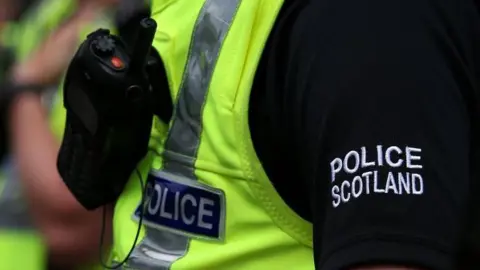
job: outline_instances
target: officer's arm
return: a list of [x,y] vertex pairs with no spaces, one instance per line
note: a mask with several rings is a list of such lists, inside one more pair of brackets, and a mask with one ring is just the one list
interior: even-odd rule
[[296,118],[291,122],[303,132],[297,132],[298,158],[309,172],[308,182],[314,218],[314,250],[317,269],[325,270],[340,269],[421,269],[444,270],[456,269],[468,223],[466,217],[471,190],[479,160],[473,160],[478,141],[478,102],[475,98],[478,84],[478,59],[473,57],[479,47],[480,19],[471,1],[406,1],[388,2],[377,0],[363,2],[348,0],[340,1],[318,1],[303,13],[306,17],[295,26],[300,34],[291,38],[293,56],[288,81],[292,96],[283,99],[298,101],[292,109]]
[[[40,97],[34,94],[25,94],[18,97],[12,105],[10,115],[12,146],[12,150],[19,168],[19,171],[34,220],[46,239],[51,255],[54,264],[66,266],[87,262],[98,259],[100,233],[101,229],[102,214],[100,210],[91,212],[87,211],[76,201],[62,181],[56,169],[56,162],[59,144],[53,136],[50,130],[47,115],[40,101]],[[110,227],[111,217],[111,211],[106,220],[108,229]],[[107,230],[106,236],[111,235]]]

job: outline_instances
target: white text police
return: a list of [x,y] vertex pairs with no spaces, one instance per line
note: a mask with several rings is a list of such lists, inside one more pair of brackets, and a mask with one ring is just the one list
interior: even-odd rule
[[335,208],[342,204],[348,202],[365,195],[378,193],[398,195],[420,195],[424,193],[424,182],[421,172],[422,166],[421,159],[422,149],[408,146],[404,147],[378,145],[369,149],[365,147],[350,151],[342,157],[336,157],[330,162],[332,187],[331,188],[332,204]]

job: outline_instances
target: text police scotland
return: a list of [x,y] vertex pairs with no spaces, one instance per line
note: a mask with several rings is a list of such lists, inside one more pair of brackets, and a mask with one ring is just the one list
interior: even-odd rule
[[332,204],[335,208],[343,204],[360,197],[372,194],[415,195],[421,195],[424,191],[424,185],[421,173],[422,166],[421,159],[422,149],[408,146],[402,148],[397,146],[388,146],[378,145],[371,149],[364,147],[350,151],[343,157],[336,157],[330,162],[332,187],[331,188]]

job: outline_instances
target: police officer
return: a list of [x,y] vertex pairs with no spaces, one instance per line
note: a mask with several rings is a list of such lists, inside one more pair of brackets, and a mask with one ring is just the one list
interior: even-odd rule
[[[480,17],[472,0],[361,1],[201,0],[153,1],[152,13],[159,26],[154,45],[164,64],[175,109],[167,129],[157,118],[153,134],[160,138],[138,168],[141,178],[148,179],[147,205],[139,207],[143,191],[134,172],[116,204],[114,216],[114,257],[120,262],[127,257],[127,268],[140,269],[386,269],[443,270],[458,269],[458,260],[469,224],[467,216],[478,173],[478,102]],[[76,201],[63,189],[54,196],[62,202],[62,208],[50,211],[78,211]],[[13,111],[31,105],[31,96],[14,104]],[[62,181],[49,164],[43,172]],[[143,223],[140,241],[134,241],[140,219]],[[45,150],[53,160],[55,152],[45,139]],[[22,129],[15,118],[11,120],[14,134]],[[26,147],[17,140],[15,146],[19,154]]]

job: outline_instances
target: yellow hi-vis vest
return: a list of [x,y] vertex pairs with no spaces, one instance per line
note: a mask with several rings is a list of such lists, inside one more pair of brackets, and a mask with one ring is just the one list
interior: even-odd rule
[[[311,224],[302,219],[285,204],[270,182],[257,157],[251,139],[248,121],[248,108],[251,88],[262,51],[284,0],[153,0],[152,18],[157,21],[158,28],[154,43],[164,62],[171,92],[175,106],[174,115],[167,128],[156,119],[148,156],[139,164],[138,171],[134,172],[115,208],[114,219],[114,242],[113,253],[115,261],[122,261],[128,254],[134,242],[141,215],[143,224],[137,244],[123,269],[314,269]],[[140,182],[148,179],[145,208],[139,207],[142,192]]]

